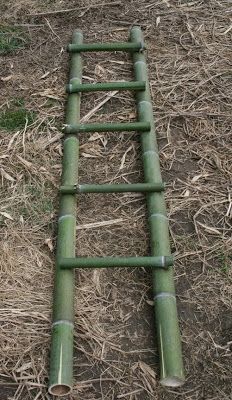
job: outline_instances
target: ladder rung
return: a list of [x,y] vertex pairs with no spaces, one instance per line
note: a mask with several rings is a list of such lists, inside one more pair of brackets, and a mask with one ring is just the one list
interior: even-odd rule
[[137,131],[142,131],[142,132],[151,130],[150,129],[150,123],[148,122],[133,122],[129,123],[101,123],[83,124],[69,125],[65,125],[63,129],[63,132],[67,134],[81,133],[88,132],[104,132]]
[[63,269],[82,268],[97,268],[120,267],[147,267],[166,268],[173,265],[173,256],[149,256],[147,257],[87,257],[66,258],[62,258],[58,261],[58,265]]
[[164,190],[164,183],[149,183],[127,184],[86,184],[70,186],[60,186],[60,193],[64,194],[87,193],[112,193],[135,192],[160,192]]
[[100,43],[80,44],[81,45],[75,44],[69,44],[67,48],[68,52],[83,52],[102,51],[122,51],[133,52],[142,51],[146,48],[145,47],[144,43],[133,43],[127,42],[123,43],[119,42],[114,42],[110,43]]
[[67,93],[87,92],[102,91],[123,90],[131,90],[140,91],[145,90],[147,84],[143,81],[118,82],[98,83],[94,84],[90,83],[84,84],[77,83],[74,81],[66,86],[66,89]]

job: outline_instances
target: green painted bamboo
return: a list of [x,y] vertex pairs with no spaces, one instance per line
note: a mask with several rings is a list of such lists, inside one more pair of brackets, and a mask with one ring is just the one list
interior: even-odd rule
[[136,43],[124,42],[126,43],[117,42],[114,42],[110,43],[91,43],[79,45],[73,43],[68,45],[67,50],[70,52],[82,52],[103,51],[125,51],[130,52],[141,51],[145,49],[145,47],[143,43],[138,44]]
[[173,256],[155,256],[153,257],[95,257],[91,257],[61,258],[59,262],[60,267],[64,269],[83,268],[103,268],[126,267],[146,267],[159,268],[164,269],[172,265],[173,265]]
[[[156,323],[160,361],[161,384],[165,386],[181,386],[184,382],[184,372],[182,359],[181,344],[178,322],[173,273],[173,268],[168,268],[167,270],[157,269],[153,269],[153,282],[155,306]],[[146,91],[137,93],[137,99],[138,119],[140,122],[149,121],[151,125],[151,130],[147,132],[142,133],[141,140],[143,155],[145,182],[150,183],[162,182],[158,154],[158,149],[155,132],[151,99],[149,89],[147,70],[145,57],[143,53],[133,53],[135,79],[138,81],[146,81]],[[166,216],[166,209],[163,193],[152,193],[147,195],[147,205],[149,216],[149,220],[151,240],[151,256],[170,255],[170,249],[168,223]],[[140,43],[143,39],[142,33],[140,27],[133,27],[131,31],[130,38],[131,42],[136,43]]]
[[123,82],[115,82],[97,83],[93,84],[91,83],[81,84],[75,79],[71,80],[70,79],[70,83],[66,86],[66,91],[67,93],[88,92],[105,91],[122,90],[129,90],[140,91],[145,89],[145,82],[140,81],[138,82],[134,81],[128,82],[121,81]]
[[150,129],[150,123],[148,122],[132,122],[130,123],[96,123],[86,124],[66,125],[64,126],[63,131],[64,133],[71,134],[89,132],[106,132],[135,131],[139,132],[140,131],[146,131]]
[[84,184],[72,186],[60,186],[60,193],[66,194],[83,193],[114,193],[135,192],[159,192],[164,190],[164,183],[151,183],[153,184],[147,183],[139,183],[137,184]]
[[[73,334],[74,304],[74,271],[61,269],[58,263],[60,258],[75,256],[76,207],[76,199],[75,195],[71,194],[66,196],[61,196],[58,225],[56,265],[53,314],[52,338],[51,347],[49,393],[58,396],[67,395],[71,392],[73,373]],[[63,160],[62,185],[75,185],[78,175],[78,158],[79,142],[76,136],[67,136],[64,141],[63,150]],[[80,95],[75,93],[68,96],[66,114],[66,124],[78,124],[80,120]],[[70,79],[75,79],[81,82],[82,70],[82,64],[81,57],[78,53],[74,53],[71,58]],[[77,44],[81,44],[83,39],[81,31],[75,31],[73,35],[73,42]]]

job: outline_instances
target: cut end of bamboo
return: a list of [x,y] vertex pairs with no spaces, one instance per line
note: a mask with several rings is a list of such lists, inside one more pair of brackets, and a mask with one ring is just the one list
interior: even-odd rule
[[48,390],[49,394],[50,394],[54,396],[61,397],[66,396],[70,394],[72,390],[71,386],[70,386],[66,384],[53,384],[55,385],[51,385]]
[[185,382],[184,378],[177,377],[173,376],[174,377],[169,376],[171,377],[167,377],[160,380],[160,384],[165,387],[181,387],[184,383]]

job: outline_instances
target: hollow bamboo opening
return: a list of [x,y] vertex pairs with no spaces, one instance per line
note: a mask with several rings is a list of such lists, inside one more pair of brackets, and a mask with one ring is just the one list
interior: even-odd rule
[[70,394],[72,390],[71,386],[70,386],[66,384],[55,384],[51,386],[50,386],[48,390],[51,395],[56,396],[63,397],[61,396],[66,396]]

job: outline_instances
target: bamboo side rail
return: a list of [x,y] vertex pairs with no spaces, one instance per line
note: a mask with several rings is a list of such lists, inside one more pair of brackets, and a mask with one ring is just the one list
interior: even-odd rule
[[[68,395],[71,391],[72,387],[73,373],[73,331],[74,327],[73,323],[74,319],[74,271],[61,269],[59,265],[59,259],[65,257],[75,257],[76,221],[76,194],[68,194],[63,197],[61,194],[58,227],[56,264],[53,317],[52,336],[50,362],[50,372],[49,393],[58,396]],[[78,177],[79,141],[77,136],[71,136],[67,135],[64,140],[63,147],[63,168],[61,181],[62,185],[75,185]],[[78,124],[80,121],[80,94],[74,93],[68,96],[66,111],[66,124]],[[70,79],[81,82],[82,72],[82,62],[80,53],[74,53],[71,58]],[[76,44],[81,44],[83,40],[82,33],[77,30],[73,35],[72,42]]]
[[[178,321],[173,274],[173,270],[170,266],[167,270],[153,269],[153,283],[156,323],[156,331],[158,342],[160,361],[160,372],[161,376],[160,381],[162,385],[174,387],[181,386],[184,382],[184,372],[182,359],[181,344]],[[151,126],[151,130],[141,134],[141,142],[143,155],[144,175],[146,183],[160,183],[162,180],[158,152],[158,147],[156,138],[153,114],[145,56],[142,52],[133,53],[134,71],[136,81],[146,81],[146,90],[136,93],[138,116],[139,122],[150,122]],[[150,232],[150,244],[152,256],[170,255],[169,231],[164,196],[163,192],[147,194],[147,204]],[[131,42],[135,43],[139,43],[143,42],[143,36],[140,28],[135,26],[131,29],[130,38]]]

